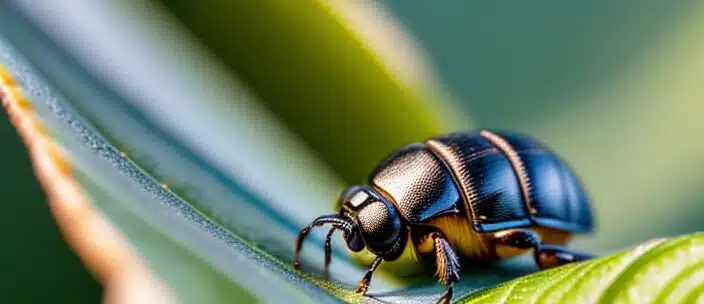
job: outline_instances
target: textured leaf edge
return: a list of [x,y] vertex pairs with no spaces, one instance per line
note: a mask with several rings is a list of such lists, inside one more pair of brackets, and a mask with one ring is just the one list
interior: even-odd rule
[[[66,240],[90,271],[106,288],[106,296],[110,296],[110,289],[121,289],[123,293],[115,292],[117,297],[126,294],[133,296],[129,299],[119,298],[128,302],[169,303],[177,302],[175,297],[177,293],[172,290],[168,279],[161,277],[151,268],[151,264],[130,242],[117,226],[113,224],[92,199],[90,194],[78,177],[81,173],[79,168],[75,166],[68,150],[64,150],[63,142],[43,120],[37,105],[25,95],[22,81],[18,80],[9,72],[10,68],[0,64],[0,100],[9,118],[29,152],[33,169],[48,199],[49,206]],[[282,279],[299,286],[298,296],[329,299],[335,299],[325,292],[300,292],[300,288],[306,289],[315,288],[314,283],[296,276],[291,267],[235,235],[222,239],[224,229],[184,201],[165,184],[159,184],[154,180],[155,185],[142,185],[162,190],[169,199],[181,201],[191,214],[199,214],[192,220],[198,223],[205,223],[214,228],[205,232],[218,234],[212,238],[226,246],[238,248],[247,247],[246,252],[240,253],[257,255],[263,265],[281,274]],[[101,155],[100,160],[118,159],[139,174],[151,181],[152,177],[123,153],[115,152],[120,155]],[[89,127],[85,131],[108,150],[118,150]],[[177,244],[182,240],[173,239]]]

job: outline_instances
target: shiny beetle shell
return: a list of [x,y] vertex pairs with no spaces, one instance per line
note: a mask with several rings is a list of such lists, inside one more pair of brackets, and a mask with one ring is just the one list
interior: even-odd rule
[[479,132],[450,134],[433,138],[423,143],[414,143],[396,151],[377,167],[371,177],[371,184],[388,195],[394,202],[402,216],[412,223],[423,223],[443,214],[464,212],[476,232],[489,232],[536,225],[571,232],[588,232],[592,230],[592,216],[588,199],[575,175],[565,162],[543,145],[534,139],[518,134],[483,130]]
[[448,287],[439,299],[441,303],[447,303],[452,299],[454,283],[460,280],[460,256],[481,260],[501,259],[532,251],[535,262],[542,269],[587,259],[592,256],[563,248],[573,233],[590,232],[593,226],[591,210],[588,199],[576,176],[564,161],[538,141],[526,136],[513,133],[484,130],[478,132],[449,134],[432,138],[424,142],[407,145],[388,156],[371,174],[369,185],[350,186],[340,197],[340,213],[320,216],[299,233],[294,256],[294,267],[300,268],[298,257],[304,240],[312,228],[331,224],[325,245],[325,268],[329,267],[331,252],[330,237],[335,230],[341,230],[350,250],[359,253],[365,248],[375,257],[355,291],[363,294],[367,291],[373,272],[384,261],[403,266],[401,271],[409,272],[423,257],[434,256],[438,280]]

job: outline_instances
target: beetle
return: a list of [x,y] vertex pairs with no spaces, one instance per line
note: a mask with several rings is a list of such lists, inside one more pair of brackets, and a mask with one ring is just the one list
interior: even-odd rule
[[325,268],[327,272],[331,257],[330,238],[335,230],[341,230],[348,248],[355,253],[366,248],[377,256],[355,290],[359,293],[366,293],[373,273],[382,261],[395,261],[407,250],[415,251],[412,256],[427,256],[434,259],[439,281],[448,286],[439,301],[445,303],[452,298],[453,284],[459,280],[460,257],[478,260],[499,260],[532,251],[535,262],[543,269],[590,258],[590,255],[569,250],[563,247],[575,233],[587,233],[593,230],[593,219],[589,199],[577,176],[565,161],[539,141],[526,135],[485,129],[471,132],[454,133],[433,137],[422,143],[412,143],[392,153],[371,174],[368,185],[355,185],[344,191],[339,199],[340,209],[338,214],[322,215],[299,232],[294,255],[294,269],[300,269],[298,258],[304,240],[312,228],[327,224],[332,225],[325,242]]

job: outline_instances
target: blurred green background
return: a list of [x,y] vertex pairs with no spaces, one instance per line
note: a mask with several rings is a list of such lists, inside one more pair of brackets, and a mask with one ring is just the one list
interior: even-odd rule
[[[636,1],[627,2],[597,1],[556,5],[552,2],[514,2],[447,1],[430,5],[423,1],[386,1],[386,7],[416,39],[456,105],[472,118],[467,127],[487,127],[517,130],[540,137],[573,164],[598,203],[596,236],[577,239],[576,246],[606,253],[654,237],[675,235],[703,229],[704,197],[698,186],[704,182],[704,173],[698,169],[704,166],[704,124],[699,120],[704,112],[703,70],[704,6],[698,1]],[[100,289],[61,240],[45,207],[44,198],[33,177],[24,149],[3,115],[0,134],[3,150],[0,190],[5,194],[2,221],[4,251],[0,289],[14,299],[44,301],[64,296],[67,302],[96,302],[100,296]],[[203,11],[189,11],[180,1],[162,1],[208,46],[221,58],[227,59],[227,45],[213,43],[229,34],[207,29],[211,20],[203,17]],[[284,111],[286,100],[267,105],[274,111]],[[351,176],[368,171],[365,167],[349,168]],[[282,118],[290,125],[296,125],[296,116]]]

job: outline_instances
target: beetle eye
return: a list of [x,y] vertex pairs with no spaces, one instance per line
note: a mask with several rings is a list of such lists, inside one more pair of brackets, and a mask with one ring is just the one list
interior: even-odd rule
[[374,249],[381,250],[393,245],[397,239],[401,231],[401,221],[394,209],[383,202],[378,201],[367,205],[359,212],[358,216],[360,228],[367,245]]
[[347,235],[345,239],[348,247],[351,251],[356,252],[358,252],[364,249],[365,245],[361,236],[361,235],[356,227],[352,231],[351,235]]

